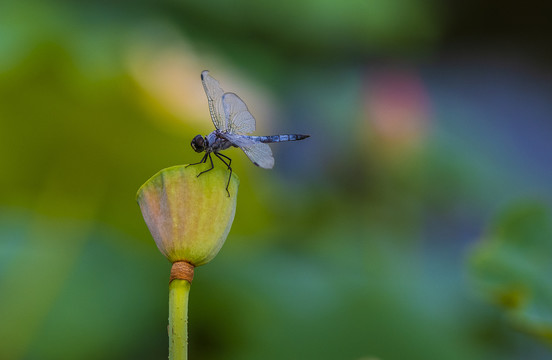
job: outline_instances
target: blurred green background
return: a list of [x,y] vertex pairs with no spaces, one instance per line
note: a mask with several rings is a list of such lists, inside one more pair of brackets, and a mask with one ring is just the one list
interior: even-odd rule
[[6,0],[0,7],[0,359],[165,359],[167,355],[167,289],[170,265],[158,252],[134,199],[138,187],[161,168],[200,160],[189,144],[193,136],[213,131],[199,73],[207,68],[226,90],[240,94],[258,121],[258,134],[311,133],[306,141],[272,146],[277,165],[271,171],[255,168],[237,148],[228,153],[241,180],[236,217],[226,244],[213,262],[197,269],[190,299],[190,359],[550,359],[552,355],[552,54],[549,41],[552,24],[538,1],[494,5],[473,1],[438,2],[425,0],[279,1],[21,1]]

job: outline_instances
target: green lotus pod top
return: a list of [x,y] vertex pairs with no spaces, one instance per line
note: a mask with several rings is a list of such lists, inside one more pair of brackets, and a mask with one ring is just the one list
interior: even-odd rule
[[222,167],[216,167],[198,177],[199,172],[209,169],[210,165],[203,164],[186,167],[185,165],[171,167],[161,170],[140,187],[137,194],[137,199],[145,221],[160,251],[170,262],[184,261],[196,266],[205,264],[212,260],[222,247],[231,228],[235,213],[239,179],[236,175],[232,174],[228,189],[230,197],[226,190],[226,184],[228,180],[228,170]]

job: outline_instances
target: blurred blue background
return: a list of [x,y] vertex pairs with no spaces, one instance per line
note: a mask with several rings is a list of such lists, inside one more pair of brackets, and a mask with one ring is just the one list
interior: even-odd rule
[[304,141],[271,146],[277,163],[272,171],[255,168],[239,150],[228,150],[241,181],[235,222],[225,245],[214,262],[197,269],[190,297],[189,353],[191,359],[551,359],[552,329],[552,58],[549,19],[540,1],[494,5],[473,1],[382,0],[372,1],[155,1],[7,1],[0,5],[0,359],[164,359],[167,355],[167,288],[170,265],[158,252],[134,199],[138,187],[161,168],[200,160],[189,144],[193,136],[213,131],[199,73],[207,68],[226,90],[240,94],[257,120],[258,134],[307,133],[312,137]]

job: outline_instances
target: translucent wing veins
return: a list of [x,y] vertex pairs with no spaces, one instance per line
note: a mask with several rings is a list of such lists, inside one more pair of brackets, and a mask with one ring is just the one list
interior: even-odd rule
[[255,131],[256,125],[255,119],[249,111],[243,100],[237,95],[233,93],[223,93],[222,100],[228,132],[238,134],[247,134]]
[[256,144],[246,147],[241,147],[241,148],[251,161],[257,166],[267,169],[273,168],[274,164],[274,160],[271,149],[267,144],[261,143],[254,143]]
[[201,73],[202,82],[208,101],[210,113],[214,126],[218,129],[222,131],[228,130],[226,120],[222,99],[224,92],[217,80],[210,76],[207,70]]

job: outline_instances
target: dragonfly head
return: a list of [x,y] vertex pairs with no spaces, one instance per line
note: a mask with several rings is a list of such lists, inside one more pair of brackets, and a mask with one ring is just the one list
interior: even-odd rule
[[191,142],[191,146],[195,152],[201,153],[201,152],[205,151],[206,140],[200,135],[196,135]]

